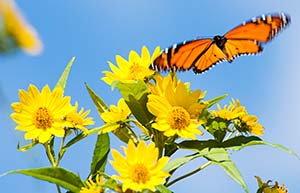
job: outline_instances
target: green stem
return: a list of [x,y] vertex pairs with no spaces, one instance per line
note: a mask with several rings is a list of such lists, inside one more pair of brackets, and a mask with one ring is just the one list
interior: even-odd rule
[[[46,144],[43,144],[44,148],[45,148],[48,159],[52,166],[53,167],[57,167],[57,161],[56,163],[55,159],[54,155],[53,155],[49,144],[48,143],[44,143]],[[56,185],[56,186],[58,193],[61,193],[61,190],[59,185]]]
[[63,137],[61,142],[59,151],[57,160],[56,165],[57,167],[59,165],[60,161],[62,158],[65,152],[64,145],[66,137],[66,133],[64,137]]
[[51,151],[50,147],[48,143],[44,143],[46,144],[43,144],[44,148],[45,148],[46,154],[50,163],[54,168],[56,164],[55,158],[51,152]]
[[210,161],[209,161],[203,165],[195,170],[179,177],[170,182],[166,184],[166,187],[168,187],[179,181],[192,175],[202,170],[207,167],[211,164],[213,163]]
[[58,193],[61,193],[61,190],[59,185],[56,185],[56,186]]

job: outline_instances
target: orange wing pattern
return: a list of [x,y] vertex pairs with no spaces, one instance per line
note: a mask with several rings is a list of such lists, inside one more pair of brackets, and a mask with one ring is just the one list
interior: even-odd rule
[[252,54],[257,54],[263,50],[261,44],[269,41],[280,31],[290,23],[290,17],[286,14],[281,14],[263,15],[246,22],[236,27],[228,32],[223,36],[215,36],[211,39],[198,39],[172,46],[172,47],[165,49],[159,57],[157,57],[151,65],[151,69],[160,70],[183,71],[192,68],[195,73],[200,73],[206,71],[214,65],[225,60],[229,62],[233,61],[233,59],[241,55]]

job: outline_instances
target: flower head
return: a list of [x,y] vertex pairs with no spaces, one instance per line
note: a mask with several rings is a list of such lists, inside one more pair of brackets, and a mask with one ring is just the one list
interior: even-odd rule
[[104,71],[102,72],[106,75],[101,79],[105,82],[110,85],[115,81],[120,81],[126,83],[130,83],[136,80],[143,80],[148,77],[152,75],[153,75],[154,71],[148,68],[153,61],[159,54],[160,52],[160,48],[156,47],[152,56],[152,58],[147,48],[144,46],[141,53],[141,58],[134,50],[130,51],[128,61],[122,57],[118,55],[116,56],[116,60],[118,67],[115,66],[115,65],[110,62],[108,62],[112,72],[108,71]]
[[122,188],[124,193],[128,189],[136,191],[148,190],[155,191],[155,186],[165,183],[165,178],[170,175],[166,172],[162,170],[166,165],[169,159],[168,157],[163,157],[158,160],[158,149],[156,148],[154,143],[150,143],[147,147],[145,142],[141,141],[136,147],[132,141],[130,140],[127,147],[122,147],[126,156],[124,157],[117,151],[113,149],[112,152],[112,156],[114,160],[110,162],[114,168],[119,174],[118,176],[111,176],[114,178],[119,180],[123,183]]
[[25,139],[37,139],[40,143],[44,143],[48,141],[51,137],[53,135],[60,137],[62,137],[65,135],[64,124],[62,118],[72,111],[73,109],[70,103],[70,96],[63,96],[63,92],[62,88],[56,87],[51,93],[49,86],[47,85],[43,88],[41,92],[33,85],[30,85],[27,92],[24,90],[20,90],[19,93],[20,102],[13,103],[12,106],[14,113],[11,114],[12,119],[19,125],[15,128],[18,130],[25,131]]
[[227,121],[233,121],[237,129],[241,132],[249,132],[256,135],[262,135],[263,133],[263,126],[258,123],[258,119],[257,117],[253,115],[249,115],[245,107],[240,105],[240,103],[238,99],[234,100],[230,103],[228,107],[225,105],[223,109],[218,105],[218,109],[217,111],[213,111],[211,112],[214,117],[218,117],[223,119]]
[[185,84],[179,81],[176,85],[174,84],[168,84],[174,86],[167,86],[161,96],[161,91],[159,95],[155,94],[148,94],[148,100],[147,107],[150,113],[156,116],[156,120],[152,125],[152,127],[164,133],[164,135],[170,137],[175,135],[179,135],[180,137],[187,138],[196,139],[195,134],[201,135],[203,133],[197,128],[205,122],[197,120],[205,107],[206,109],[206,104],[202,104],[198,102],[201,96],[200,90],[190,91],[185,85]]
[[[112,123],[117,123],[120,121],[127,119],[131,112],[123,98],[122,98],[118,101],[118,105],[117,106],[113,105],[110,106],[109,111],[101,113],[101,117],[106,124],[107,125],[108,125]],[[117,129],[122,125],[118,124],[115,124],[110,126],[109,126],[100,131],[102,133],[107,133],[113,131]]]
[[37,33],[35,32],[34,28],[29,25],[22,16],[20,12],[17,8],[13,0],[0,0],[0,17],[2,17],[2,21],[4,30],[7,35],[22,49],[28,53],[34,55],[39,54],[42,50],[42,44],[38,37]]
[[79,129],[85,132],[86,130],[87,132],[86,126],[93,125],[94,123],[93,119],[91,117],[87,117],[90,111],[91,110],[88,110],[84,112],[84,108],[81,108],[79,112],[77,112],[78,107],[78,103],[76,101],[74,108],[74,110],[66,115],[65,119],[64,117],[65,122],[65,126],[69,128]]
[[262,182],[262,180],[259,176],[255,176],[255,179],[256,177],[258,183],[259,189],[257,192],[268,193],[288,193],[288,191],[283,183],[280,187],[277,181],[275,183],[273,186],[268,184],[273,181],[269,180],[266,182]]
[[79,193],[103,193],[104,191],[103,187],[102,186],[103,182],[103,178],[98,175],[96,177],[96,182],[95,182],[90,179],[89,179],[85,182],[87,187],[82,187]]

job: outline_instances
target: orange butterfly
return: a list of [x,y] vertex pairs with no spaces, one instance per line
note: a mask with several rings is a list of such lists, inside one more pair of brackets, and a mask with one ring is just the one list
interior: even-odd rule
[[270,41],[278,32],[289,24],[291,20],[287,14],[281,14],[263,15],[246,22],[236,27],[228,32],[223,36],[217,35],[212,38],[206,38],[189,41],[174,45],[164,50],[160,56],[155,59],[150,68],[157,70],[184,71],[193,68],[194,73],[200,73],[207,70],[217,63],[224,61],[232,62],[237,57],[241,55],[256,54],[263,50],[261,44]]

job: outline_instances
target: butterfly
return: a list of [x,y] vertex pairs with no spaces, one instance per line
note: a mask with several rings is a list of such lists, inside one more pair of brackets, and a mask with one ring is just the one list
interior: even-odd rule
[[216,64],[225,61],[231,62],[240,55],[259,54],[263,49],[262,44],[267,42],[273,39],[277,33],[287,26],[291,21],[290,16],[284,13],[280,14],[271,14],[253,18],[232,29],[223,36],[217,35],[212,38],[204,38],[187,41],[177,44],[165,49],[153,62],[150,66],[150,68],[158,71],[164,70],[175,71],[184,71],[192,68],[195,73],[200,73],[206,71]]

